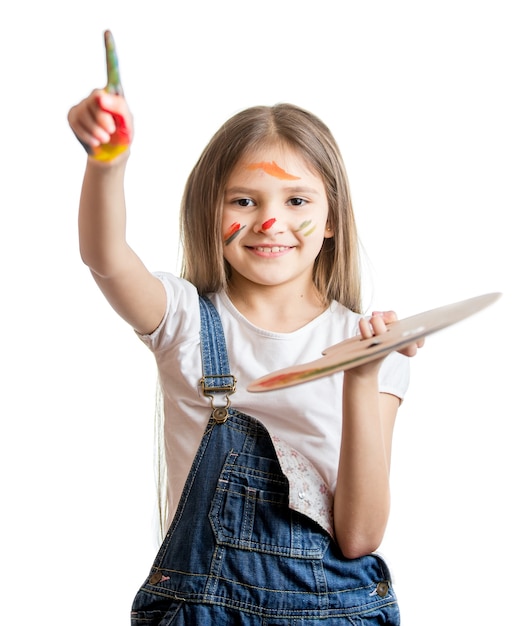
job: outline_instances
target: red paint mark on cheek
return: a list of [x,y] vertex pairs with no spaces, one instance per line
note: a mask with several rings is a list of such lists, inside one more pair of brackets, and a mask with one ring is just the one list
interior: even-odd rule
[[246,225],[241,226],[238,222],[234,222],[229,228],[227,232],[224,237],[224,241],[225,245],[230,244],[240,232],[244,229]]
[[271,228],[276,221],[276,218],[270,218],[270,219],[264,222],[261,227],[262,227],[263,230],[267,230]]

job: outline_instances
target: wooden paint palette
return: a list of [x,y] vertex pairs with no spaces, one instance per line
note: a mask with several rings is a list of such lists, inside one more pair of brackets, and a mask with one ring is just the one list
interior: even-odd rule
[[498,293],[489,293],[421,313],[390,324],[386,333],[367,339],[363,339],[357,336],[343,341],[324,350],[322,357],[311,362],[282,369],[264,376],[250,383],[247,389],[252,392],[261,392],[279,389],[303,383],[361,365],[379,358],[385,357],[388,353],[399,350],[417,340],[458,322],[485,308],[496,301],[502,295]]

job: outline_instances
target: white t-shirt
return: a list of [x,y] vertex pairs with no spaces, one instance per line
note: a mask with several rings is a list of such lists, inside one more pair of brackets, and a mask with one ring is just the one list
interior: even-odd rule
[[[334,491],[338,465],[341,431],[343,373],[339,373],[296,386],[262,393],[250,393],[246,388],[250,382],[267,374],[292,365],[310,362],[320,357],[323,350],[356,334],[359,315],[335,302],[324,312],[302,328],[290,333],[275,333],[256,327],[238,312],[224,292],[209,295],[221,318],[226,341],[231,372],[237,379],[236,391],[231,397],[232,407],[256,418],[275,436],[292,446],[311,461],[329,487]],[[199,381],[203,375],[200,346],[200,311],[197,290],[189,282],[166,273],[157,273],[167,292],[167,309],[160,326],[150,335],[140,336],[156,357],[164,400],[166,462],[167,466],[168,520],[173,517],[187,476],[211,413],[210,400],[203,396]],[[380,391],[404,398],[409,382],[409,360],[398,353],[392,353],[383,362],[379,377]]]

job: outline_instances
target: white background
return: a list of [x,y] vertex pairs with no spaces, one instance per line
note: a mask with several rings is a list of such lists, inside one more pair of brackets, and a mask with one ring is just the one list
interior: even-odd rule
[[177,212],[185,179],[206,142],[226,118],[246,106],[289,101],[316,112],[333,130],[347,162],[359,228],[366,256],[367,306],[394,309],[402,317],[487,292],[502,291],[503,297],[488,309],[427,339],[425,350],[412,362],[412,384],[400,412],[395,437],[392,477],[393,506],[389,529],[381,549],[393,571],[405,625],[526,624],[523,614],[524,560],[524,337],[525,91],[525,22],[518,1],[415,1],[270,0],[266,2],[198,0],[182,3],[157,0],[94,0],[88,3],[24,0],[3,4],[0,10],[1,96],[0,202],[1,308],[0,478],[1,482],[0,547],[1,620],[3,624],[128,625],[128,608],[154,557],[153,411],[156,373],[152,356],[103,300],[77,253],[76,214],[85,156],[65,122],[68,109],[92,89],[105,84],[103,30],[110,27],[115,36],[125,91],[136,118],[136,137],[126,179],[129,213],[129,240],[150,268],[178,271]]

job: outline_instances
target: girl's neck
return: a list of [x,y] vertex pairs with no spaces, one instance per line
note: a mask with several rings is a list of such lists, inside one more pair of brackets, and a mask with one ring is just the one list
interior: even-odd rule
[[306,325],[326,310],[327,306],[313,284],[295,292],[287,285],[272,286],[256,285],[246,282],[241,283],[237,281],[230,284],[227,291],[229,297],[233,304],[240,313],[254,325],[265,330],[282,333],[292,332]]

